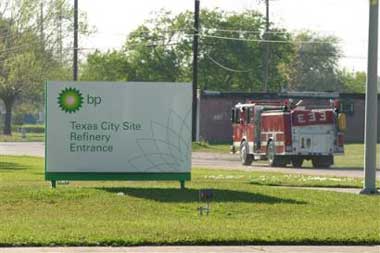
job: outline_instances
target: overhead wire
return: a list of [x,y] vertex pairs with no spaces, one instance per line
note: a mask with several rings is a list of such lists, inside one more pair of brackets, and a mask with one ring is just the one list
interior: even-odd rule
[[249,73],[255,71],[253,70],[240,70],[231,68],[224,65],[217,61],[212,57],[208,54],[205,54],[209,60],[221,68],[230,72],[241,73]]
[[[126,47],[122,47],[122,49],[127,49],[130,47],[131,47],[131,49],[138,46],[147,47],[167,46],[172,46],[176,45],[183,44],[183,42],[174,42],[172,43],[168,43],[164,44],[154,43],[147,44],[141,43],[136,43],[127,45],[127,48]],[[89,47],[81,47],[77,49],[80,50],[85,50],[83,51],[89,50],[87,51],[96,50],[110,50],[109,48],[105,48]],[[157,42],[156,40],[155,42]],[[114,50],[116,50],[115,48]]]
[[249,39],[243,38],[229,37],[212,35],[208,35],[202,34],[201,37],[212,38],[226,40],[238,41],[255,42],[274,43],[294,44],[331,44],[331,42],[315,41],[301,41],[293,40],[295,41],[285,40],[276,40],[256,39]]
[[[171,46],[180,44],[185,43],[185,41],[179,42],[167,43],[169,44],[158,43],[162,41],[160,40],[149,40],[153,43],[147,44],[143,44],[147,42],[148,41],[139,42],[127,45],[130,47],[145,46],[145,47],[164,46]],[[353,59],[364,60],[368,58],[365,56],[361,56],[343,55],[339,55],[340,58]],[[324,56],[329,56],[328,54],[317,54],[313,52],[311,52],[303,51],[302,54],[313,54],[317,56],[319,55]],[[100,48],[92,47],[82,47],[84,48],[79,48],[79,50],[95,50]],[[317,43],[318,44],[322,44],[322,43],[313,42],[309,42],[309,44],[313,44]],[[109,48],[103,48],[99,50],[106,50]],[[262,42],[266,40],[256,40]],[[327,44],[329,43],[327,42],[323,42],[323,44]],[[247,41],[245,40],[238,40],[241,41]],[[330,54],[332,55],[331,56],[336,56],[334,55]],[[307,42],[302,42],[305,43]]]
[[253,34],[265,34],[263,33],[270,34],[290,34],[290,32],[278,31],[262,31],[244,30],[239,30],[229,29],[211,28],[204,27],[200,30],[211,31],[223,32],[230,33],[236,33]]

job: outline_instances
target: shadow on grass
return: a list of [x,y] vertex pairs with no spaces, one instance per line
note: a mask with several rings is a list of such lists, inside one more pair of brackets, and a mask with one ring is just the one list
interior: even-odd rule
[[[199,190],[195,189],[188,189],[182,190],[174,188],[139,188],[117,187],[105,187],[103,188],[97,188],[95,189],[113,193],[123,193],[130,196],[152,200],[160,202],[199,202]],[[212,202],[234,202],[257,203],[278,204],[276,203],[295,204],[307,204],[303,201],[299,201],[292,199],[280,198],[266,195],[258,193],[254,193],[239,191],[228,190],[218,189],[213,189],[213,197]]]
[[2,162],[0,160],[0,172],[7,172],[17,170],[24,170],[28,169],[28,167],[23,165],[21,165],[18,163]]

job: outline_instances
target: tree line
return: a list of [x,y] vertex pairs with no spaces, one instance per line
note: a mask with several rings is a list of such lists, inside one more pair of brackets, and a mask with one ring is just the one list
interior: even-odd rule
[[[44,80],[70,80],[71,76],[70,64],[72,52],[72,43],[70,38],[73,31],[73,21],[72,23],[73,7],[64,0],[39,1],[23,0],[0,0],[0,99],[3,103],[5,109],[4,126],[3,132],[6,136],[11,134],[12,111],[15,106],[26,108],[26,111],[40,110],[44,102]],[[81,15],[81,34],[89,34],[85,15]]]
[[[269,43],[269,52],[268,90],[274,92],[289,90],[356,92],[363,92],[366,76],[361,72],[355,73],[339,68],[338,61],[342,56],[338,38],[331,36],[324,36],[308,31],[295,34],[272,23],[270,32],[265,33],[265,18],[258,12],[250,10],[238,13],[215,10],[202,10],[200,14],[201,26],[199,33],[199,84],[201,89],[225,91],[243,91],[258,92],[263,91],[265,46]],[[26,112],[41,110],[44,102],[44,80],[71,80],[72,55],[73,7],[64,0],[39,1],[23,0],[0,0],[0,98],[5,108],[4,128],[2,133],[11,135],[12,112],[15,107]],[[191,82],[192,70],[193,13],[188,11],[175,15],[162,9],[130,33],[121,49],[104,52],[97,50],[84,56],[80,69],[80,80],[135,81],[158,81]],[[80,17],[80,33],[85,36],[93,31],[86,21],[86,17],[83,12]]]
[[[260,12],[249,10],[240,13],[226,12],[216,9],[201,11],[200,18],[201,28],[199,38],[200,51],[199,56],[199,84],[202,89],[225,91],[241,91],[260,92],[264,91],[265,45],[269,42],[269,51],[268,91],[277,92],[282,90],[315,91],[364,92],[365,82],[365,73],[361,72],[355,73],[339,67],[339,60],[343,55],[339,46],[339,39],[333,36],[323,36],[313,32],[307,31],[295,34],[273,24],[269,32],[265,33],[265,18]],[[106,52],[96,51],[87,56],[87,61],[82,65],[81,80],[110,80],[191,82],[192,61],[193,17],[193,12],[184,12],[174,16],[168,11],[160,11],[129,34],[122,48]]]

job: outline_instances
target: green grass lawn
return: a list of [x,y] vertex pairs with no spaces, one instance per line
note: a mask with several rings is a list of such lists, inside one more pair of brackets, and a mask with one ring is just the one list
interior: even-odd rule
[[11,136],[0,134],[0,142],[42,142],[45,140],[45,136],[44,133],[26,133],[26,138],[22,138],[22,134],[18,132],[13,132]]
[[195,152],[206,152],[223,153],[229,153],[231,144],[209,144],[206,142],[193,142],[192,145],[192,151]]
[[[285,175],[221,170],[193,169],[193,180],[187,184],[187,190],[178,190],[179,182],[72,182],[68,185],[58,185],[57,189],[51,189],[48,182],[43,181],[43,158],[0,156],[0,246],[41,245],[51,246],[64,245],[107,245],[118,246],[122,245],[203,244],[336,244],[340,245],[353,244],[380,244],[380,217],[378,212],[380,205],[380,196],[365,196],[345,193],[327,192],[299,189],[287,189],[253,184],[254,179],[265,176],[272,177]],[[214,193],[210,216],[199,216],[197,209],[200,205],[197,191],[202,188],[212,188]],[[359,181],[344,180],[341,184],[356,185]],[[329,178],[323,182],[334,181]]]
[[[335,162],[336,166],[333,167],[354,168],[363,168],[364,164],[364,145],[362,144],[346,144],[345,147],[345,152],[344,156],[336,156],[335,158]],[[377,154],[380,154],[380,144],[378,144],[377,147]],[[379,165],[380,163],[380,157],[379,155],[377,156],[378,160],[376,164]]]

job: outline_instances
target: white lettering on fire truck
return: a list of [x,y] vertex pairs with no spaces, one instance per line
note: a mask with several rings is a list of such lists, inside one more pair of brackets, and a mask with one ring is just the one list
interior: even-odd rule
[[298,114],[297,117],[299,123],[306,123],[305,118],[304,120],[304,115],[302,114]]
[[320,121],[327,121],[327,119],[326,112],[324,111],[322,112],[320,112]]
[[308,117],[309,115],[308,121],[311,122],[316,122],[316,116],[314,112],[309,112],[309,113]]

